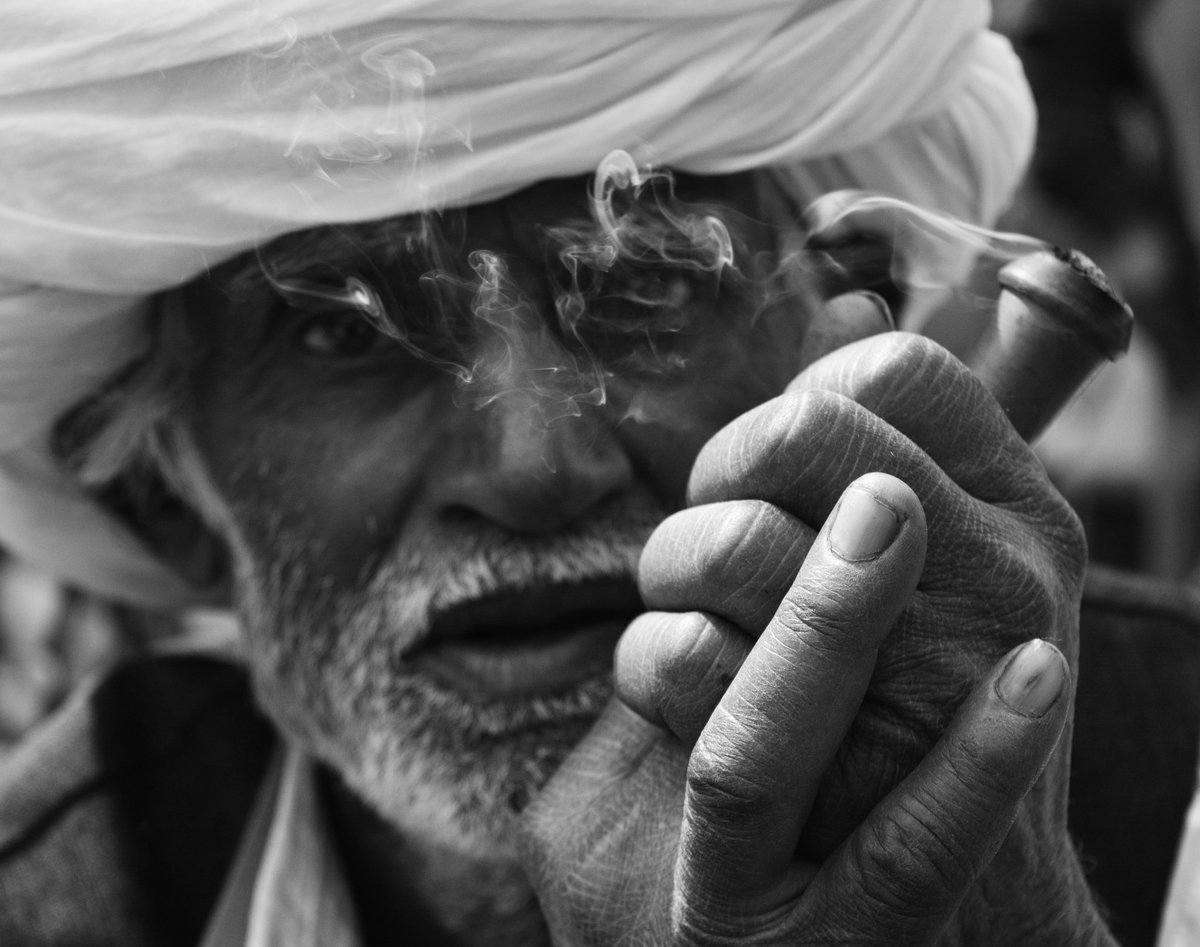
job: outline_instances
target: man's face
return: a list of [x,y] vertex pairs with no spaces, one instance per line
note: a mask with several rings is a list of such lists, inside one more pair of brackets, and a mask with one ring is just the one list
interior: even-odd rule
[[[357,225],[268,248],[261,263],[274,285],[255,291],[230,267],[190,293],[187,317],[204,348],[186,418],[206,494],[199,502],[231,550],[236,600],[260,699],[285,732],[335,768],[360,795],[402,829],[470,850],[508,851],[512,817],[581,737],[610,694],[609,673],[615,640],[640,607],[634,576],[639,551],[656,524],[682,504],[690,465],[701,444],[724,423],[782,389],[794,372],[804,319],[795,302],[766,305],[767,287],[676,255],[635,252],[606,269],[572,260],[597,258],[585,184],[548,182],[503,201],[451,216],[436,242],[415,222]],[[733,217],[727,221],[742,274],[773,258],[776,233]],[[747,181],[691,182],[696,198],[746,206]],[[391,315],[391,335],[371,323],[383,308]]]

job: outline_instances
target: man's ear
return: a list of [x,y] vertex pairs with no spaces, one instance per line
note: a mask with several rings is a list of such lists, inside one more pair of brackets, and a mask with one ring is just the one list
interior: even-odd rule
[[98,498],[102,505],[132,531],[158,559],[199,592],[205,600],[215,604],[228,603],[231,594],[230,569],[226,544],[208,525],[196,510],[167,486],[158,475],[137,477],[135,483],[123,479],[109,485]]

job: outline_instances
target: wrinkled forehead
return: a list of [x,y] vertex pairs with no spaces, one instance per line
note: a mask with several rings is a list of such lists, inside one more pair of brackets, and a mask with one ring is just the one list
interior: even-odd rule
[[[451,266],[455,258],[465,260],[473,250],[487,250],[514,260],[538,260],[558,249],[547,244],[546,233],[564,226],[578,226],[595,222],[593,175],[542,181],[500,200],[428,213],[313,228],[289,234],[216,269],[208,280],[229,289],[266,272],[372,262],[389,265],[411,263],[414,270],[436,257],[437,266]],[[771,231],[773,243],[778,234],[793,231],[798,214],[787,195],[767,172],[756,170],[733,174],[704,176],[673,172],[666,175],[640,200],[644,207],[653,207],[670,215],[677,207],[715,216],[740,239],[761,247],[764,231]]]

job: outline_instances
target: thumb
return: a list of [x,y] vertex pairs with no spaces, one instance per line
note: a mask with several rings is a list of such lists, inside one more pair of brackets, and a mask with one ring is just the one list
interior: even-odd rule
[[1055,748],[1070,711],[1070,674],[1064,657],[1052,644],[1035,639],[1011,651],[971,693],[938,743],[915,771],[878,805],[818,872],[809,893],[827,908],[814,913],[840,937],[839,943],[876,943],[879,931],[889,931],[888,942],[899,946],[934,943],[963,898],[1003,843],[1026,795],[1035,784]]

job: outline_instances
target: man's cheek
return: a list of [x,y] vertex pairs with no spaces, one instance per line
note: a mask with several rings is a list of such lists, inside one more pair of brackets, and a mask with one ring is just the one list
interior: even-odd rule
[[217,487],[227,501],[240,537],[262,567],[270,569],[280,559],[303,558],[323,580],[345,583],[357,580],[365,567],[393,548],[419,494],[420,478],[415,466],[403,462],[403,454],[364,431],[361,438],[341,437],[317,441],[312,433],[276,434],[269,445],[260,440],[253,455],[227,459]]
[[282,481],[264,478],[243,486],[233,506],[243,544],[255,563],[255,571],[270,574],[301,565],[323,583],[345,588],[359,581],[370,563],[377,562],[395,545],[398,516],[363,506],[347,496],[338,502],[320,494],[300,497]]

